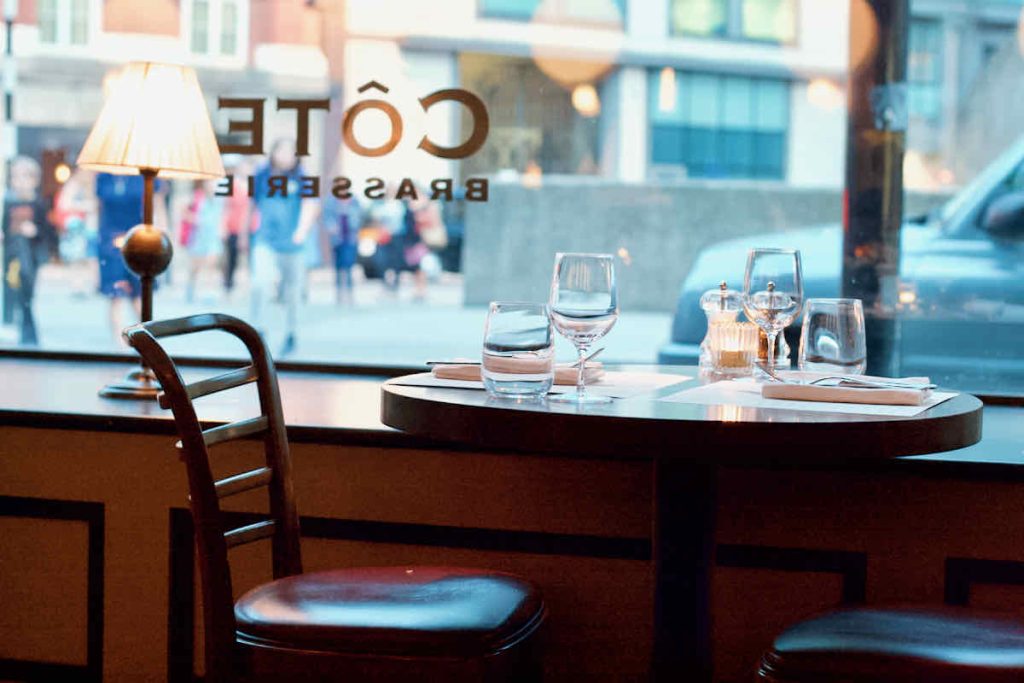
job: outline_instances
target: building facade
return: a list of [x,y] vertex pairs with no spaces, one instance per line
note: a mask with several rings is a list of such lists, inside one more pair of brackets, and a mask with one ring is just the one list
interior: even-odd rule
[[[277,111],[276,98],[330,98],[330,111],[310,116],[312,150],[307,165],[321,173],[420,180],[488,174],[524,178],[568,174],[635,183],[687,179],[762,180],[802,187],[840,187],[846,129],[844,82],[849,58],[848,0],[436,0],[430,3],[375,0],[20,0],[12,37],[16,63],[14,116],[18,151],[39,157],[49,149],[75,154],[101,105],[104,82],[124,60],[147,59],[190,63],[198,69],[219,134],[226,137],[229,119],[245,115],[217,108],[217,97],[266,97],[266,140],[295,133],[295,113]],[[909,55],[910,185],[953,184],[959,122],[989,59],[1014,41],[1021,0],[914,0]],[[339,129],[347,107],[375,93],[359,89],[371,81],[386,85],[385,99],[401,112],[403,135],[394,151],[379,159],[363,156],[343,144]],[[486,147],[468,159],[454,160],[423,154],[416,143],[426,135],[439,144],[457,145],[470,123],[466,112],[450,103],[424,110],[418,100],[431,92],[459,86],[478,94],[487,105],[491,128]],[[358,117],[353,133],[367,144],[387,139],[393,126],[379,111]]]

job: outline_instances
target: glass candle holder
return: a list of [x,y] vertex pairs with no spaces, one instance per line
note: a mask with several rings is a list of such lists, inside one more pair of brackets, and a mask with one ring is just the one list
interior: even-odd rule
[[708,345],[714,373],[729,376],[743,376],[751,374],[758,351],[759,338],[757,325],[749,322],[720,322],[709,327]]

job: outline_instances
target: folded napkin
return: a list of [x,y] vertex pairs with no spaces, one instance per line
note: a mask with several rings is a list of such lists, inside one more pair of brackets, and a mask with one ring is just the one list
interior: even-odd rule
[[[435,378],[470,381],[482,381],[480,364],[445,364],[432,367],[432,373]],[[554,380],[555,385],[575,385],[577,380],[577,368],[569,364],[560,364],[555,367]],[[585,382],[589,384],[602,378],[605,373],[601,361],[591,361],[586,363],[584,375]],[[524,366],[520,359],[509,372],[526,373],[530,372],[530,368]],[[502,367],[494,367],[493,369],[500,372]],[[489,363],[494,363],[497,359],[492,359]]]
[[[922,405],[932,392],[926,389],[880,388],[862,388],[850,386],[824,386],[805,384],[792,384],[780,382],[770,382],[762,385],[761,394],[763,398],[823,402],[870,404],[881,405],[906,405],[913,406]],[[902,381],[913,381],[924,385],[929,383],[928,378],[908,378]],[[884,379],[866,377],[864,379]]]

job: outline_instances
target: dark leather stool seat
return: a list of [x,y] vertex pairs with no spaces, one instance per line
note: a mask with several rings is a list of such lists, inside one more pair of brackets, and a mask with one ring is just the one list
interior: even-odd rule
[[360,568],[302,574],[273,581],[247,592],[235,604],[238,639],[252,643],[282,648],[356,654],[367,653],[403,657],[479,657],[498,652],[530,635],[543,621],[544,604],[536,587],[512,575],[463,568],[409,566],[405,567]]
[[798,623],[777,637],[773,647],[762,659],[760,679],[775,682],[833,681],[852,682],[923,681],[945,683],[985,683],[1024,680],[1024,623],[1004,616],[954,608],[939,609],[911,608],[872,609],[865,608],[836,611]]

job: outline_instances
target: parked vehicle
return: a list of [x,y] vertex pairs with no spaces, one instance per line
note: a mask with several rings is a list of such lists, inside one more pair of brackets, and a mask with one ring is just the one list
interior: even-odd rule
[[[928,375],[963,389],[1024,391],[1024,141],[1023,137],[945,204],[928,215],[907,219],[902,227],[898,317],[901,323],[897,351],[902,375]],[[741,287],[747,249],[759,246],[788,246],[802,250],[805,298],[840,296],[842,229],[838,223],[781,233],[757,235],[718,243],[702,251],[684,282],[673,321],[671,342],[659,351],[659,363],[696,363],[707,322],[698,304],[699,296],[724,278]]]

